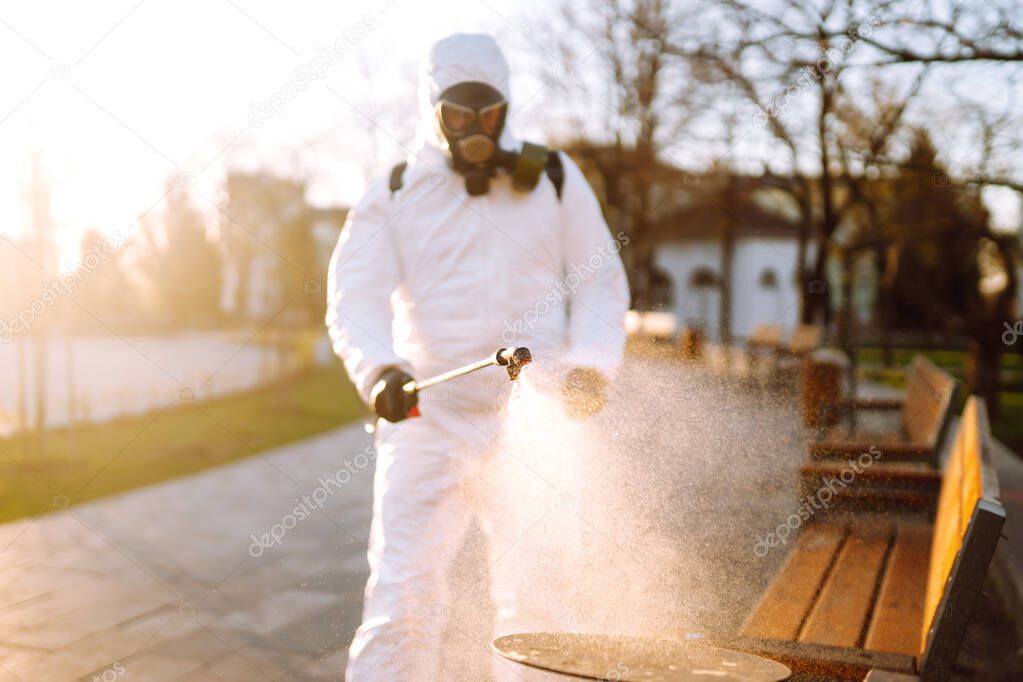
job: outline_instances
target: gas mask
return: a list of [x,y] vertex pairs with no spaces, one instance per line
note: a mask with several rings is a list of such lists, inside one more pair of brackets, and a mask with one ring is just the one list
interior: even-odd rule
[[483,195],[489,190],[490,180],[500,167],[511,174],[513,187],[521,191],[528,191],[535,187],[548,159],[547,148],[526,142],[519,152],[504,150],[499,147],[499,139],[506,121],[508,105],[501,93],[491,86],[480,82],[463,82],[452,86],[441,93],[435,108],[438,126],[448,144],[452,167],[465,178],[466,191],[471,196]]

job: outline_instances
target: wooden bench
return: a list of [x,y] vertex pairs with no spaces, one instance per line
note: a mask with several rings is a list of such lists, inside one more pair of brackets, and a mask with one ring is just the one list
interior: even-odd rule
[[844,379],[848,375],[849,359],[847,355],[835,349],[820,349],[807,355],[803,360],[802,391],[803,425],[812,429],[821,429],[837,425],[840,416],[837,407],[842,401]]
[[972,397],[967,403],[941,483],[940,494],[933,515],[858,515],[810,523],[801,533],[782,566],[735,638],[728,640],[728,646],[778,659],[798,672],[859,680],[873,669],[941,681],[949,677],[1001,531],[1006,513],[997,498],[997,482],[988,462],[991,437],[983,400]]
[[750,379],[763,386],[770,382],[773,372],[773,360],[782,346],[783,326],[771,324],[761,324],[755,326],[746,340],[744,354],[740,346],[736,359],[735,368],[738,375]]
[[850,411],[890,410],[899,409],[899,427],[893,431],[872,433],[859,428],[855,416],[851,423],[838,425],[827,430],[821,438],[808,444],[810,457],[815,460],[844,459],[857,456],[873,447],[881,451],[883,462],[915,461],[937,466],[937,450],[945,431],[955,397],[957,384],[953,377],[935,366],[919,354],[914,359],[907,375],[905,398],[897,400],[889,399],[860,399],[849,401],[846,406]]
[[696,361],[701,359],[703,355],[704,339],[704,334],[702,330],[698,328],[685,325],[679,333],[677,342],[679,350],[679,355],[683,360],[692,361]]
[[808,358],[821,347],[824,337],[824,331],[821,326],[812,324],[799,324],[792,331],[787,341],[778,345],[774,351],[774,361],[771,368],[771,379],[776,386],[794,388],[793,382],[805,374]]
[[766,350],[773,352],[781,347],[781,341],[783,334],[783,328],[781,325],[761,324],[753,328],[747,340],[747,348],[750,352],[754,352]]
[[793,329],[787,343],[778,348],[778,352],[784,356],[804,357],[821,347],[824,339],[824,330],[820,325],[808,324],[800,324]]

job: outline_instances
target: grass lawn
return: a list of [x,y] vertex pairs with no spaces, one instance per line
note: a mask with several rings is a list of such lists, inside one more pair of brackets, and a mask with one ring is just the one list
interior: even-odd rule
[[34,455],[35,438],[29,435],[0,440],[0,523],[70,505],[210,468],[313,435],[360,418],[361,403],[338,365],[313,370],[281,384],[203,402],[177,401],[164,410],[76,428],[70,444],[66,429],[47,432],[43,456]]
[[[1001,356],[1001,376],[1000,415],[991,423],[994,436],[1023,455],[1023,355],[1006,353]],[[895,366],[890,368],[881,366],[881,349],[861,349],[860,354],[860,377],[899,388],[903,388],[905,370],[915,354],[922,353],[938,366],[943,368],[962,382],[967,354],[962,350],[930,350],[896,349],[894,353]]]

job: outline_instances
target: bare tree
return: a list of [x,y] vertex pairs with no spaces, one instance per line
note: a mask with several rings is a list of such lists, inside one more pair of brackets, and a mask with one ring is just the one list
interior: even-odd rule
[[981,2],[966,0],[944,0],[925,3],[897,2],[875,3],[880,10],[890,10],[884,20],[880,22],[876,34],[863,36],[863,41],[880,53],[877,63],[881,65],[908,63],[946,64],[978,61],[1011,62],[1023,62],[1023,12],[1018,2],[993,0]]
[[[692,8],[681,9],[667,0],[588,0],[584,3],[566,2],[561,5],[558,18],[549,25],[550,38],[538,44],[544,49],[541,76],[548,101],[558,97],[575,134],[566,135],[566,145],[586,141],[576,152],[600,151],[590,160],[599,167],[604,183],[605,204],[621,216],[621,225],[631,237],[628,251],[624,254],[633,277],[632,285],[634,300],[641,306],[650,300],[653,247],[650,231],[656,209],[653,193],[658,166],[664,149],[669,148],[680,131],[688,110],[678,92],[685,82],[688,65],[670,58],[665,48],[672,26],[685,21]],[[591,121],[589,132],[582,126],[570,122]],[[592,126],[594,119],[600,122],[599,129]]]
[[[847,237],[844,250],[843,305],[839,322],[839,344],[851,344],[851,291],[853,270],[852,263],[861,254],[870,252],[883,271],[892,263],[890,247],[894,240],[890,228],[882,216],[882,208],[894,200],[888,189],[894,159],[898,158],[897,146],[902,133],[914,134],[914,129],[905,122],[907,109],[920,92],[928,72],[926,67],[920,69],[906,88],[899,88],[880,78],[871,79],[869,91],[854,96],[842,91],[834,114],[839,131],[836,137],[840,181],[847,198],[847,210],[856,214],[851,222],[857,233]],[[878,304],[880,339],[886,364],[891,364],[893,358],[890,334],[893,318],[891,307],[890,277],[882,276],[878,292]]]
[[[720,107],[747,109],[751,124],[745,136],[768,135],[786,160],[778,170],[765,160],[765,179],[790,193],[800,213],[800,233],[797,269],[803,294],[802,319],[807,322],[829,320],[828,294],[824,287],[826,258],[833,235],[852,204],[848,192],[838,192],[842,150],[837,146],[840,126],[836,114],[840,100],[847,97],[847,82],[856,65],[854,57],[862,34],[878,21],[859,2],[783,3],[770,9],[734,0],[721,0],[710,4],[709,19],[717,28],[712,38],[683,28],[673,33],[669,47],[671,54],[702,66],[698,70],[711,85],[729,84],[733,97],[721,102]],[[815,247],[811,264],[809,249],[812,240]],[[890,126],[882,137],[886,138],[894,131]]]
[[[853,160],[848,142],[843,149],[841,138],[850,121],[841,119],[850,104],[863,97],[871,78],[904,79],[906,68],[968,62],[1004,62],[1017,60],[1023,41],[1013,8],[962,2],[924,3],[867,0],[788,2],[769,5],[738,0],[716,0],[706,4],[699,26],[678,26],[669,37],[667,52],[696,66],[692,69],[710,85],[730,84],[733,97],[719,101],[721,109],[750,108],[752,125],[745,135],[767,134],[787,161],[779,174],[766,159],[767,177],[790,192],[800,209],[802,229],[798,261],[804,293],[803,320],[829,319],[829,300],[823,288],[825,262],[835,231],[856,199],[848,188],[853,175],[844,164]],[[918,82],[912,86],[893,121],[873,120],[879,135],[859,140],[875,166],[883,161],[888,138],[906,123],[906,104],[921,90]],[[982,174],[965,178],[971,182],[1019,187],[1011,177]],[[816,248],[810,264],[806,262],[810,240]],[[716,28],[709,36],[704,27],[709,24]]]

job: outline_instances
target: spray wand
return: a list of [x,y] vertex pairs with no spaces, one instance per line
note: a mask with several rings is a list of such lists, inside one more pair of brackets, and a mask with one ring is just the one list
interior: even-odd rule
[[[420,381],[409,381],[403,386],[403,390],[410,394],[417,393],[428,388],[491,366],[502,366],[506,368],[509,378],[512,382],[517,379],[523,367],[532,361],[531,353],[527,347],[508,347],[498,349],[494,354],[483,359]],[[418,407],[413,407],[408,416],[419,416]]]

